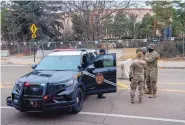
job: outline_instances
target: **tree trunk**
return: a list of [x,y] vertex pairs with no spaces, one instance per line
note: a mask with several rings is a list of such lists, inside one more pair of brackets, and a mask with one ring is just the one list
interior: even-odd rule
[[155,17],[154,21],[154,25],[153,34],[153,38],[156,37],[156,29],[157,23],[157,19]]

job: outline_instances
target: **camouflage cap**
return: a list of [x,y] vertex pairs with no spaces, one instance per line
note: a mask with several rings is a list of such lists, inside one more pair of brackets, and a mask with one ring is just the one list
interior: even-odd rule
[[99,51],[100,53],[103,52],[105,53],[105,49],[100,49]]
[[143,49],[139,48],[137,49],[136,50],[136,55],[138,52],[142,52],[142,50]]
[[138,58],[143,58],[143,53],[142,52],[138,52],[136,56]]
[[144,50],[146,52],[147,51],[147,47],[143,47],[141,48],[143,52]]
[[150,44],[148,48],[151,49],[155,49],[155,44]]

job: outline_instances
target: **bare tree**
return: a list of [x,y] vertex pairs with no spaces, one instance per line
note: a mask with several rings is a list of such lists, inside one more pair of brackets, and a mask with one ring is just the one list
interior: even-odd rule
[[98,0],[94,1],[61,1],[61,6],[65,12],[70,12],[70,14],[78,14],[82,16],[83,18],[84,25],[80,27],[84,28],[84,32],[85,40],[100,40],[103,36],[103,23],[105,20],[105,19],[109,17],[119,10],[124,8],[128,8],[132,6],[136,6],[138,2],[129,0],[127,1],[113,1],[115,0],[105,1]]

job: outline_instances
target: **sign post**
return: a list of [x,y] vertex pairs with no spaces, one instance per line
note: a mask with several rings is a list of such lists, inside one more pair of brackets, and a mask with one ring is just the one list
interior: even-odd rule
[[[30,29],[32,33],[32,39],[36,39],[37,35],[36,36],[37,28],[35,24],[32,24],[30,28]],[[34,61],[35,63],[35,58],[36,50],[35,47],[36,49],[35,45],[36,46],[34,42]]]

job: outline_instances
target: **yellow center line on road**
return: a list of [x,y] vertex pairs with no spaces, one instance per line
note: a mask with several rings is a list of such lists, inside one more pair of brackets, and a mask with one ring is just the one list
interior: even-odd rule
[[0,83],[0,88],[13,88],[14,86],[14,84],[6,83]]
[[3,87],[0,83],[0,88],[4,88]]
[[[118,88],[118,90],[129,90],[130,89],[129,85],[125,83],[117,82]],[[164,92],[174,92],[185,93],[185,90],[180,90],[166,89],[158,89],[159,91]],[[13,83],[12,85],[8,84],[0,84],[0,88],[3,89],[10,89],[14,87]]]
[[121,87],[122,88],[129,88],[129,85],[124,83],[118,82],[117,81],[117,85]]
[[8,88],[13,88],[15,86],[11,85],[1,85],[0,87],[1,89]]

